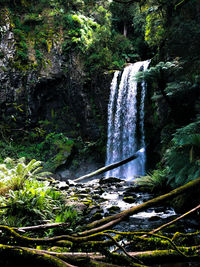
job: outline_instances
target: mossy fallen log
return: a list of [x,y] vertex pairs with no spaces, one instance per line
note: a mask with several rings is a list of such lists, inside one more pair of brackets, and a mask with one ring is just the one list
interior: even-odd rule
[[[124,255],[117,253],[110,253],[109,255],[110,261],[110,265],[105,261],[108,261],[108,257],[99,253],[72,253],[74,252],[68,253],[62,253],[42,250],[32,249],[27,249],[30,251],[38,255],[45,254],[68,262],[68,266],[92,266],[90,262],[95,261],[100,264],[96,266],[124,266],[123,264],[129,264],[126,266],[144,266],[154,264],[168,263],[175,262],[200,262],[200,255],[194,252],[198,247],[182,247],[181,250],[186,253],[190,253],[191,255],[187,257],[182,256],[176,251],[171,249],[157,250],[144,251],[136,252],[128,252],[131,256],[139,260],[144,263],[142,264],[135,263],[130,261],[130,259]],[[23,248],[18,247],[18,248],[13,247],[14,250],[19,249],[23,250],[27,248]],[[1,256],[1,251],[0,254]]]
[[187,216],[196,211],[199,209],[200,209],[200,205],[197,206],[191,210],[190,210],[187,212],[183,214],[177,218],[157,228],[152,231],[151,232],[151,233],[155,233],[162,230],[167,227],[170,226],[170,225],[175,223],[181,219],[182,219]]
[[[108,252],[102,255],[106,257],[105,262],[110,259],[111,265],[128,266],[142,266],[143,264],[150,264],[166,262],[167,260],[172,261],[199,261],[199,246],[187,248],[177,246],[173,241],[175,237],[171,239],[167,237],[145,232],[122,232],[110,230],[105,230],[129,216],[150,207],[167,201],[178,195],[186,192],[194,187],[199,186],[200,182],[200,178],[195,180],[166,194],[148,201],[144,203],[121,212],[116,215],[110,216],[102,220],[96,221],[87,226],[89,228],[93,228],[78,234],[57,236],[49,238],[32,238],[21,235],[12,228],[2,225],[0,227],[3,237],[1,242],[5,242],[0,247],[0,266],[14,266],[8,262],[23,262],[22,266],[26,266],[30,263],[39,266],[54,266],[58,267],[63,266],[83,266],[83,261],[74,265],[65,255],[49,255],[47,251],[39,251],[30,249],[29,247],[36,247],[38,244],[46,247],[53,245],[57,246],[61,242],[71,242],[76,249],[76,245],[84,244],[92,245],[92,242],[98,242],[102,240],[101,238],[108,238],[102,242],[106,242],[109,248],[112,242],[121,250],[125,253],[121,255]],[[127,253],[124,247],[124,250],[121,245],[117,244],[117,240],[118,236],[124,237],[128,235],[133,236],[144,235],[156,237],[165,240],[171,245],[171,249],[159,251],[158,250],[149,252],[142,252],[135,254]],[[83,259],[85,261],[89,260],[90,264],[85,266],[95,266],[97,259],[89,257],[87,260]],[[104,259],[101,259],[99,266],[109,266],[104,264]],[[107,250],[105,245],[105,249],[101,247],[102,251]],[[3,261],[8,265],[1,265]],[[112,237],[109,233],[116,235]],[[7,242],[12,246],[7,246]],[[26,246],[24,247],[18,247],[20,246]]]
[[87,225],[86,228],[89,229],[79,234],[79,236],[86,236],[94,233],[103,231],[117,224],[121,221],[132,215],[145,210],[153,206],[156,206],[166,202],[183,193],[185,193],[193,188],[198,187],[200,184],[200,178],[198,178],[180,187],[173,190],[166,194],[157,197],[147,201],[139,205],[135,206],[116,214],[93,222]]
[[[170,263],[181,262],[200,262],[200,255],[193,255],[186,257],[180,255],[177,251],[170,249],[166,250],[158,250],[150,251],[134,252],[129,254],[139,259],[145,264],[151,265],[154,264]],[[185,248],[184,250],[183,248],[182,251],[186,252]]]
[[0,245],[0,266],[4,267],[5,265],[6,267],[17,266],[24,267],[28,266],[47,267],[75,267],[71,265],[60,259],[55,256],[47,254],[44,252],[39,251],[30,249],[25,247],[19,247],[4,245]]

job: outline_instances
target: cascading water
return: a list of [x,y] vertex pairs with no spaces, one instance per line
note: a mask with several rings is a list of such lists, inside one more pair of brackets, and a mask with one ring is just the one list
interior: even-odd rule
[[138,71],[147,69],[150,61],[145,61],[137,62],[126,67],[122,73],[120,83],[118,83],[120,76],[120,72],[116,70],[111,85],[110,98],[108,108],[108,130],[107,153],[106,165],[122,160],[131,156],[140,148],[142,148],[139,153],[139,157],[135,160],[113,170],[109,171],[106,175],[107,177],[112,176],[127,179],[131,179],[137,175],[144,175],[145,169],[145,163],[146,159],[145,152],[144,118],[144,104],[146,89],[145,81],[141,83],[141,87],[140,98],[137,103],[138,84],[134,77]]

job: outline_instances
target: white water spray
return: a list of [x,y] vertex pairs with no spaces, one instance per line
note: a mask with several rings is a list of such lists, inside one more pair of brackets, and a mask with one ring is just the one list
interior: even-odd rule
[[[127,179],[131,179],[137,175],[144,175],[145,169],[145,163],[146,159],[145,152],[144,118],[144,105],[146,90],[146,86],[145,82],[142,82],[139,102],[137,103],[138,84],[134,77],[138,71],[147,69],[150,62],[149,60],[147,61],[137,62],[126,67],[122,73],[120,83],[118,83],[119,71],[115,72],[111,85],[110,98],[108,108],[108,130],[107,153],[106,165],[122,160],[131,156],[140,148],[143,148],[138,152],[139,156],[137,159],[118,168],[110,171],[106,175],[107,177],[112,176]],[[139,134],[140,138],[136,138]]]

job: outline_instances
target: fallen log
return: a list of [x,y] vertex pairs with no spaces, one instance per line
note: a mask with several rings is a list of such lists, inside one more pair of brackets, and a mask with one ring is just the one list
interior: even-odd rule
[[95,171],[88,174],[75,179],[76,180],[72,180],[75,182],[79,182],[79,181],[93,177],[97,175],[99,175],[110,170],[114,169],[131,161],[137,158],[142,151],[140,150],[138,151],[130,157],[119,162],[114,163],[107,166],[101,168]]
[[[196,254],[194,250],[199,249],[199,246],[195,246],[193,247],[181,247],[182,251],[191,253],[191,255],[187,257],[182,256],[176,251],[172,249],[155,250],[135,252],[129,252],[129,255],[141,261],[145,264],[154,264],[176,262],[190,262],[188,261],[195,262],[193,261],[200,262],[200,255]],[[83,253],[69,252],[63,252],[65,253],[58,252],[48,251],[29,248],[21,247],[13,247],[12,246],[13,252],[19,250],[24,251],[28,251],[31,255],[31,252],[37,255],[48,255],[55,259],[59,259],[68,264],[63,266],[81,266],[89,264],[91,260],[106,261],[107,257],[99,253],[89,253],[81,252]],[[125,256],[117,253],[112,253],[113,257],[119,258],[125,258]],[[9,247],[5,250],[8,251],[12,248],[6,245],[5,247]],[[142,266],[144,265],[135,264],[135,266]],[[109,266],[122,266],[120,265],[111,265]],[[106,264],[102,266],[107,266]],[[0,254],[1,257],[1,251]],[[102,265],[97,265],[100,266]]]
[[199,262],[200,260],[200,256],[198,255],[192,255],[187,257],[181,256],[177,251],[170,249],[166,249],[168,250],[156,250],[152,251],[136,252],[130,253],[130,252],[128,253],[145,263],[143,264],[156,264],[180,262],[192,262],[196,261]]
[[14,266],[18,264],[16,263],[20,263],[20,266],[25,267],[25,266],[52,267],[76,267],[72,265],[52,255],[46,254],[43,250],[43,252],[35,250],[32,250],[26,247],[17,247],[13,246],[3,245],[0,244],[0,266]]
[[[198,255],[191,256],[193,255],[191,255],[187,257],[182,256],[174,250],[170,249],[171,250],[168,249],[164,250],[155,250],[149,251],[133,252],[129,252],[129,253],[132,257],[136,257],[137,259],[142,261],[145,264],[155,264],[173,262],[179,261],[182,262],[186,262],[190,261],[192,262],[196,261],[199,262],[200,260],[200,256]],[[91,259],[100,260],[104,261],[107,257],[98,253],[78,253],[80,254],[72,253],[63,253],[49,252],[48,250],[47,254],[56,256],[56,257],[60,258],[65,257],[70,261],[80,258],[80,257],[85,258],[89,257]],[[193,253],[196,247],[184,247],[181,249],[188,251],[192,251],[193,249]],[[116,253],[116,255],[120,256],[120,255]]]
[[177,196],[190,190],[193,188],[198,187],[200,184],[200,178],[198,178],[180,187],[173,190],[166,194],[159,196],[139,205],[135,206],[116,214],[93,222],[87,225],[86,228],[89,229],[79,234],[79,236],[85,236],[93,234],[99,232],[101,232],[117,224],[121,221],[132,215],[145,210],[153,206],[159,205],[162,203],[170,200]]
[[69,226],[69,223],[48,223],[50,224],[45,224],[33,226],[22,227],[18,228],[14,228],[15,230],[20,232],[33,231],[37,231],[49,229],[55,228],[66,227],[64,226]]
[[199,208],[200,210],[200,205],[197,206],[191,210],[187,212],[173,220],[157,228],[150,232],[151,233],[155,233],[169,226],[170,225],[175,223],[181,219],[185,217],[198,210]]

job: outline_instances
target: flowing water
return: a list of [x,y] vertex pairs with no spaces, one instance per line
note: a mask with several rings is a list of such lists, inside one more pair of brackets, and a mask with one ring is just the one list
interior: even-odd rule
[[124,70],[122,74],[118,71],[115,72],[111,85],[110,92],[110,98],[108,108],[108,130],[107,153],[106,165],[122,160],[131,156],[139,149],[139,156],[137,159],[118,168],[107,172],[106,177],[110,176],[122,178],[129,180],[138,175],[144,175],[145,171],[145,163],[146,159],[145,152],[144,117],[144,105],[146,90],[146,85],[144,81],[139,86],[137,82],[134,78],[138,71],[145,70],[148,68],[150,61],[143,61],[128,65]]

